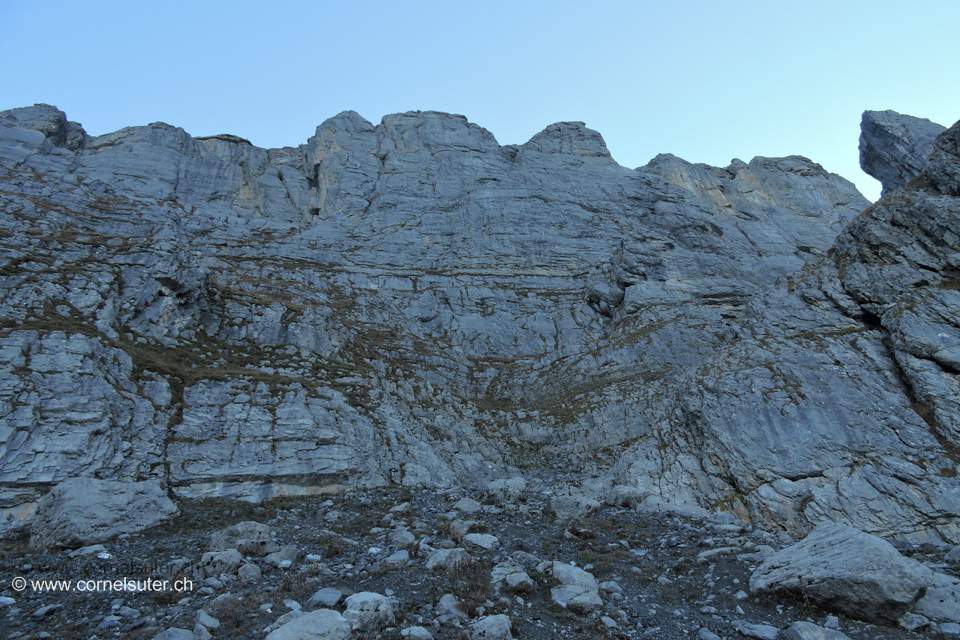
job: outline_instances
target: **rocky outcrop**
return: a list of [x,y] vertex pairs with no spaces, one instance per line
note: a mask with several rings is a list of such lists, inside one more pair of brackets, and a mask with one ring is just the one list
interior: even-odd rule
[[758,158],[719,169],[662,155],[634,171],[617,165],[599,134],[580,123],[553,124],[524,145],[500,146],[492,134],[459,116],[432,112],[390,115],[375,126],[351,111],[329,119],[300,147],[263,150],[234,135],[199,139],[161,122],[93,138],[51,106],[0,113],[0,309],[0,507],[11,522],[27,516],[39,497],[59,481],[78,476],[162,481],[179,497],[323,494],[386,484],[437,486],[537,475],[545,477],[562,512],[576,513],[613,492],[641,508],[728,509],[760,525],[804,534],[821,520],[845,521],[871,533],[958,542],[953,413],[951,290],[956,140],[942,135],[926,172],[930,185],[870,208],[853,185],[804,157]]
[[136,532],[159,523],[175,515],[179,511],[156,481],[134,482],[114,482],[85,477],[77,477],[59,483],[39,501],[36,515],[32,520],[30,545],[35,548],[70,549],[105,541],[119,534]]
[[926,119],[900,114],[892,110],[864,112],[861,123],[860,154],[860,164],[864,171],[881,182],[882,186],[881,198],[920,175],[924,168],[931,153],[936,139],[946,128]]

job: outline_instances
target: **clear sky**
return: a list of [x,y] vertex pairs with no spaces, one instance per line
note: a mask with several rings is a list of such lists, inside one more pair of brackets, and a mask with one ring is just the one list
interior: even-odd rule
[[601,132],[618,163],[634,168],[667,151],[690,161],[725,166],[734,158],[802,154],[853,181],[870,200],[878,198],[880,184],[859,171],[857,146],[861,111],[891,109],[950,125],[960,118],[960,0],[817,0],[605,2],[445,1],[228,2],[167,0],[163,2],[0,0],[0,110],[42,102],[56,105],[93,135],[160,120],[183,128],[195,136],[232,132],[266,148],[303,144],[323,120],[343,110],[354,110],[376,124],[384,114],[413,110],[456,112],[491,131],[501,144],[523,143],[552,122],[578,120]]

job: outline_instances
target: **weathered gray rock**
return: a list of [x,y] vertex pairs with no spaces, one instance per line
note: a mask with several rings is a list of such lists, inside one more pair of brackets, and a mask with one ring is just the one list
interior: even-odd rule
[[511,622],[509,617],[503,614],[481,617],[471,625],[471,640],[512,640],[513,636],[511,630]]
[[504,582],[506,586],[516,592],[519,591],[525,592],[535,590],[535,584],[527,573],[523,571],[519,571],[505,575]]
[[460,607],[460,601],[452,594],[443,594],[434,609],[435,614],[441,618],[449,617],[461,620],[465,620],[469,617],[465,611]]
[[821,627],[809,622],[803,621],[796,621],[784,630],[779,636],[785,640],[850,640],[847,635],[837,630],[833,630]]
[[262,578],[262,571],[258,565],[252,562],[249,562],[239,567],[237,571],[238,578],[243,582],[248,583],[256,583]]
[[383,595],[371,592],[359,592],[348,597],[345,602],[346,606],[343,617],[349,624],[352,630],[361,634],[376,634],[395,622],[392,605],[388,599]]
[[470,561],[472,559],[469,553],[465,550],[461,548],[454,548],[452,549],[439,549],[431,553],[426,560],[425,567],[429,570],[441,569],[448,570],[453,568],[458,564]]
[[732,624],[742,635],[757,640],[776,640],[780,633],[778,628],[767,624],[749,623],[738,620]]
[[527,481],[522,477],[512,477],[510,478],[500,478],[492,481],[487,485],[486,494],[499,503],[513,503],[527,491]]
[[167,629],[153,637],[153,640],[196,640],[193,632],[185,629],[173,627]]
[[490,534],[479,534],[471,533],[464,536],[462,541],[485,550],[495,550],[499,545],[499,540],[497,537]]
[[265,640],[346,640],[351,637],[351,626],[340,613],[327,609],[320,609],[302,615],[296,619],[281,626],[267,635]]
[[410,553],[405,548],[392,554],[383,561],[390,565],[405,565],[410,559]]
[[553,561],[551,568],[552,576],[562,585],[551,589],[551,597],[559,606],[578,608],[585,611],[590,611],[603,605],[599,595],[599,586],[593,575],[579,568],[563,562]]
[[36,515],[31,523],[31,546],[42,548],[77,548],[89,544],[104,541],[118,534],[135,532],[154,525],[176,514],[178,510],[156,481],[134,482],[118,482],[79,477],[59,483],[39,501]]
[[218,619],[213,617],[202,609],[197,612],[197,623],[209,629],[218,629],[221,625]]
[[343,595],[341,591],[334,588],[326,587],[320,589],[312,595],[308,602],[309,605],[314,605],[321,604],[327,607],[333,607],[339,602]]
[[862,118],[860,144],[860,164],[864,171],[882,183],[882,197],[917,177],[924,168],[933,148],[935,140],[946,128],[926,119],[900,114],[894,111],[865,111]]
[[223,551],[204,553],[198,565],[198,569],[203,576],[211,576],[215,577],[224,574],[231,574],[237,571],[244,557],[235,549],[228,549]]
[[929,583],[925,592],[918,602],[912,608],[912,612],[930,619],[941,621],[960,622],[960,581],[944,574],[935,573]]
[[220,551],[228,549],[236,549],[246,556],[262,557],[280,550],[279,545],[272,539],[269,526],[260,523],[247,521],[229,527],[212,535],[210,541],[210,551]]
[[780,593],[803,599],[804,595],[822,608],[859,619],[896,621],[919,597],[923,589],[933,581],[933,572],[917,561],[903,557],[887,542],[847,526],[834,523],[824,523],[815,528],[803,541],[775,553],[756,569],[750,580],[750,590],[755,593]]
[[472,514],[478,512],[481,508],[482,505],[478,502],[468,497],[464,497],[457,502],[454,506],[455,509],[467,514]]
[[931,623],[929,619],[921,615],[910,613],[905,613],[899,620],[900,627],[905,629],[908,631],[916,631],[924,628],[930,626]]

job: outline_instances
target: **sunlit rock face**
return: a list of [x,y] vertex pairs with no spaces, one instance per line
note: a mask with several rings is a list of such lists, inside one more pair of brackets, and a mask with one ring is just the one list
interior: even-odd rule
[[[391,115],[375,126],[352,111],[330,118],[300,147],[263,150],[236,136],[194,137],[161,122],[92,138],[53,107],[40,105],[0,113],[0,202],[2,206],[0,373],[0,505],[12,519],[22,518],[48,488],[69,477],[163,482],[175,495],[261,498],[279,494],[314,494],[367,486],[477,484],[508,475],[543,475],[573,505],[620,495],[647,506],[729,510],[761,526],[801,532],[830,519],[886,535],[960,541],[952,444],[956,441],[955,327],[956,199],[929,182],[870,208],[852,184],[802,157],[758,158],[716,169],[663,154],[636,170],[617,165],[599,134],[578,123],[553,124],[522,146],[500,146],[491,133],[459,116],[426,111]],[[931,175],[956,175],[956,146],[939,138]]]

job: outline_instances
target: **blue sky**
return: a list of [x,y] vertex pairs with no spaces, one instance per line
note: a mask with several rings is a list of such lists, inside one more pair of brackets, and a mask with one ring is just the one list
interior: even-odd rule
[[666,151],[690,161],[725,166],[734,158],[802,154],[853,181],[870,200],[878,197],[880,185],[859,170],[857,146],[861,111],[891,109],[950,125],[960,118],[960,48],[957,44],[960,1],[940,1],[662,2],[364,2],[57,2],[0,0],[0,109],[44,102],[56,105],[94,134],[161,120],[198,135],[233,133],[264,147],[302,144],[324,119],[351,108],[376,124],[384,114],[418,109],[457,112],[491,131],[501,144],[522,143],[554,121],[579,120],[601,132],[618,163],[633,168]]

